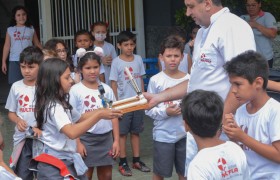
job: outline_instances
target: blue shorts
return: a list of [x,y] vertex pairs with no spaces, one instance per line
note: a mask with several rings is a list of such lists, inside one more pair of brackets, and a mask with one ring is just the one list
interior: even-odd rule
[[119,123],[120,135],[126,135],[129,133],[138,134],[142,132],[143,132],[144,128],[144,124],[143,120],[144,116],[144,110],[138,110],[136,111],[135,111],[124,114],[121,120],[119,120]]
[[20,80],[24,78],[23,77],[21,73],[20,66],[20,62],[18,61],[9,61],[8,74],[8,83],[11,85],[15,82]]

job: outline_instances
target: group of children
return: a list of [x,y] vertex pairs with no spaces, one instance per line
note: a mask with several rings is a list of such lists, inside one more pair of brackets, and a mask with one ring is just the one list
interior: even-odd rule
[[[128,67],[138,86],[143,90],[143,81],[142,77],[145,73],[144,65],[140,56],[134,54],[136,38],[133,33],[126,31],[121,32],[118,37],[118,44],[121,54],[117,57],[115,49],[112,44],[105,41],[107,33],[107,23],[97,22],[91,28],[91,32],[82,29],[76,33],[74,39],[76,50],[83,47],[87,52],[79,57],[75,54],[71,56],[64,41],[56,39],[52,39],[46,42],[42,50],[40,45],[23,47],[19,52],[19,68],[23,79],[13,82],[5,108],[8,109],[8,118],[16,124],[15,133],[13,137],[14,145],[13,152],[9,163],[16,175],[23,179],[31,179],[35,177],[39,179],[58,179],[62,176],[67,177],[77,177],[81,179],[91,179],[95,167],[97,167],[97,175],[99,179],[112,179],[112,167],[116,158],[120,157],[119,169],[122,175],[127,176],[133,175],[126,160],[126,144],[127,136],[130,132],[133,152],[133,168],[146,172],[151,171],[140,159],[140,139],[139,135],[143,130],[143,110],[122,115],[120,111],[103,108],[98,86],[102,85],[105,90],[104,97],[114,101],[137,95],[130,85],[128,76],[124,71],[124,67]],[[14,16],[16,20],[15,27],[21,26],[26,27],[28,18],[26,9],[18,6]],[[17,19],[17,13],[24,11],[24,18]],[[102,47],[102,53],[95,51],[96,47]],[[25,35],[23,35],[19,41],[25,40]],[[6,41],[6,45],[14,45]],[[10,70],[8,75],[13,75]],[[112,85],[108,82],[112,81]],[[37,172],[30,171],[31,169]]]
[[[143,119],[145,111],[140,110],[124,114],[120,111],[103,107],[98,86],[102,85],[105,90],[105,98],[115,101],[124,99],[137,95],[129,83],[129,78],[123,68],[128,67],[139,88],[144,92],[144,85],[142,77],[146,73],[141,56],[133,54],[136,43],[136,37],[132,32],[124,31],[119,34],[117,40],[117,46],[120,50],[121,54],[117,56],[114,47],[106,41],[107,33],[107,23],[97,22],[91,28],[91,33],[85,30],[78,31],[74,38],[76,49],[83,48],[87,51],[81,56],[75,54],[71,57],[64,41],[52,39],[45,44],[43,51],[39,47],[29,46],[20,53],[18,61],[21,74],[24,78],[13,83],[8,98],[5,108],[9,110],[8,118],[16,124],[14,136],[14,149],[11,157],[10,164],[15,174],[7,167],[2,162],[2,143],[0,135],[0,169],[4,177],[13,177],[18,176],[23,179],[61,179],[65,177],[83,179],[92,179],[94,168],[97,167],[97,178],[102,179],[112,179],[112,167],[116,158],[120,157],[119,166],[120,173],[125,176],[132,176],[131,171],[127,161],[126,144],[128,133],[130,135],[133,157],[132,167],[144,172],[151,171],[140,159],[140,134],[144,127]],[[223,103],[221,99],[216,93],[207,91],[197,90],[190,93],[181,100],[164,102],[145,112],[154,120],[153,137],[153,180],[162,179],[172,176],[173,164],[179,179],[243,179],[280,179],[279,171],[280,167],[280,138],[279,103],[267,95],[266,90],[268,79],[268,70],[266,60],[256,52],[249,51],[239,55],[226,63],[225,68],[230,78],[232,92],[243,105],[234,114],[227,114],[223,118]],[[181,82],[189,79],[189,73],[180,71],[179,67],[184,55],[184,43],[178,35],[174,34],[165,38],[161,44],[159,58],[164,66],[163,70],[150,79],[147,91],[151,93],[159,93]],[[22,45],[28,28],[25,23],[27,18],[25,9],[17,9],[14,14],[16,32],[20,32],[18,45]],[[186,140],[189,136],[195,139],[198,152],[190,164],[186,165]],[[219,136],[222,129],[233,142],[220,140]],[[97,52],[95,47],[102,47],[103,55]],[[6,64],[2,64],[2,70],[6,73]],[[23,33],[16,29],[24,27]],[[12,42],[6,37],[8,44]]]

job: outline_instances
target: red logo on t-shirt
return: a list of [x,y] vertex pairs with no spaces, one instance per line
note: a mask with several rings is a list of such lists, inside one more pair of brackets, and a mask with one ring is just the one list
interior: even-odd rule
[[225,171],[226,167],[226,160],[223,158],[219,158],[218,161],[218,167],[221,171]]
[[202,52],[200,61],[203,62],[207,63],[211,63],[212,61],[212,60],[208,58],[210,57],[205,56],[207,55],[203,53]]
[[219,158],[217,164],[219,166],[217,166],[221,172],[222,178],[228,179],[227,178],[235,176],[239,174],[238,171],[239,171],[236,165],[237,164],[230,164],[228,165],[226,160],[223,158]]
[[19,110],[21,112],[34,112],[34,108],[31,101],[31,105],[30,102],[30,97],[29,99],[28,95],[23,94],[19,96],[19,98],[18,103],[20,107]]
[[18,101],[20,106],[23,107],[29,106],[28,105],[29,101],[29,97],[28,96],[23,94],[23,95],[20,96]]
[[[128,68],[131,74],[133,73],[133,69],[134,68],[130,67]],[[126,71],[124,71],[125,76],[128,77],[128,73],[127,75]]]
[[20,33],[21,35],[20,31],[15,31],[14,34],[14,38],[20,38]]
[[89,95],[87,96],[86,96],[84,100],[84,104],[87,108],[91,109],[95,107],[96,105],[96,100],[94,96]]

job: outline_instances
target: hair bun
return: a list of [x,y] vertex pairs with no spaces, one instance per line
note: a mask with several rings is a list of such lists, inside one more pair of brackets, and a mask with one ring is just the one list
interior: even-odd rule
[[76,55],[80,58],[83,57],[86,53],[87,52],[84,48],[80,48],[76,51]]
[[98,56],[103,57],[104,55],[103,49],[100,47],[95,47],[94,51],[93,52],[98,55]]

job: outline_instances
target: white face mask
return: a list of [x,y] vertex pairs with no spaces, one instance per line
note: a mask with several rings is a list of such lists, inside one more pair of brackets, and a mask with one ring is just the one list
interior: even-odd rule
[[94,35],[95,39],[95,40],[100,41],[104,41],[106,38],[106,34],[101,33],[97,33]]

